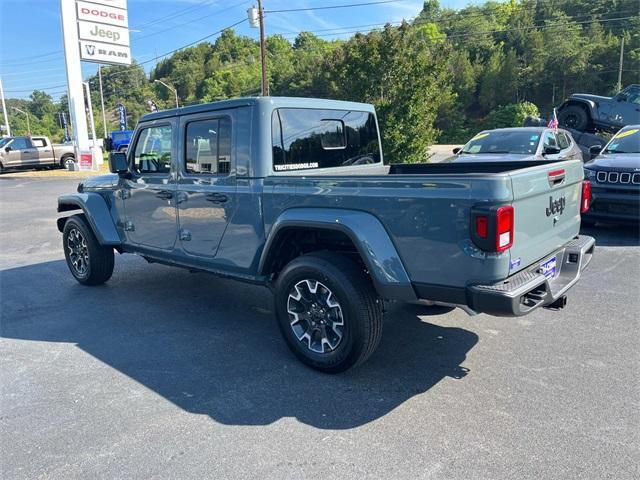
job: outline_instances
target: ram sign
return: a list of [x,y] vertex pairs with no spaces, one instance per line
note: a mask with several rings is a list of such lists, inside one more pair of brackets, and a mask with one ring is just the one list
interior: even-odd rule
[[76,2],[77,14],[78,34],[81,60],[91,62],[122,65],[131,65],[131,57],[128,24],[128,14],[126,0],[96,0],[91,2],[80,1]]

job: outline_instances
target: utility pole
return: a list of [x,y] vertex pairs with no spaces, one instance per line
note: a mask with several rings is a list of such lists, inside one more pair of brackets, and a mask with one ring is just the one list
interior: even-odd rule
[[264,30],[264,11],[262,7],[262,0],[257,0],[258,7],[253,6],[247,10],[249,22],[251,27],[255,28],[259,27],[260,31],[260,42],[261,64],[261,73],[262,75],[261,86],[262,96],[269,96],[269,86],[267,77],[266,54],[266,46]]
[[618,79],[617,90],[619,93],[622,89],[622,74],[623,66],[624,46],[625,40],[624,35],[621,40],[620,53],[619,64]]
[[28,132],[28,136],[31,137],[31,133],[29,116],[28,112],[27,112],[16,107],[10,107],[14,110],[25,115],[26,115],[27,124]]
[[107,129],[105,109],[104,105],[103,86],[101,71],[101,66],[99,63],[98,67],[99,87],[100,91],[100,95],[102,114],[104,134],[103,138],[107,138]]
[[258,7],[260,34],[261,63],[262,73],[262,96],[269,96],[269,86],[267,77],[266,62],[266,47],[264,31],[264,11],[262,5],[262,0],[257,0]]
[[[0,95],[3,111],[4,117],[4,121],[6,128],[7,132],[7,136],[11,136],[10,126],[8,120],[7,110],[6,107],[4,93],[1,78],[0,79]],[[0,131],[0,133],[0,138],[2,135]]]

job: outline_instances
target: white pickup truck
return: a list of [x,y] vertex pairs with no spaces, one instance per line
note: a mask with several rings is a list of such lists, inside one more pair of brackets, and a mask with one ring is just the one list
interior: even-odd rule
[[14,137],[7,137],[0,139],[0,172],[10,168],[36,168],[56,166],[67,168],[75,161],[74,145],[68,145],[52,144],[49,138],[45,136],[36,136],[32,137],[24,136],[16,136]]

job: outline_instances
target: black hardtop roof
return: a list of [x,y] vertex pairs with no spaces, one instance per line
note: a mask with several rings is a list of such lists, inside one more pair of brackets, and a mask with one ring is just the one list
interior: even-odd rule
[[372,105],[363,103],[326,99],[298,97],[245,97],[219,101],[196,105],[159,111],[145,115],[140,120],[140,122],[146,122],[160,119],[206,112],[224,109],[230,109],[245,106],[250,106],[260,103],[269,105],[273,108],[283,107],[306,108],[345,109],[373,112],[374,109]]

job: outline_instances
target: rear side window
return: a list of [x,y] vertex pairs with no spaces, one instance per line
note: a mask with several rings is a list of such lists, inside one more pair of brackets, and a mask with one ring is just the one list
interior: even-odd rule
[[339,110],[281,108],[274,110],[272,117],[272,139],[273,167],[275,171],[286,171],[325,168],[380,163],[380,147],[374,114],[368,112]]
[[135,149],[134,160],[136,169],[140,173],[169,173],[171,162],[172,134],[172,129],[170,125],[164,125],[145,128],[140,131]]
[[231,120],[227,117],[189,122],[186,127],[186,142],[185,169],[188,174],[216,175],[225,175],[230,173],[231,151]]
[[32,138],[32,142],[34,146],[39,148],[46,147],[46,143],[44,139],[40,138]]

